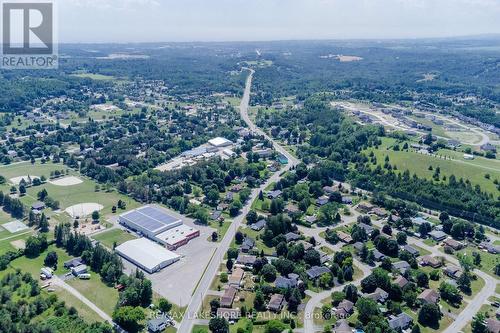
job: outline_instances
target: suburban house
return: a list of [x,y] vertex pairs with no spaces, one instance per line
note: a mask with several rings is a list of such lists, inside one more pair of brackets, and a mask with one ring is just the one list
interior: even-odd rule
[[432,289],[426,289],[417,297],[417,301],[418,300],[424,304],[426,303],[429,304],[436,304],[438,303],[440,299],[440,295],[439,294],[436,290]]
[[241,252],[246,253],[250,252],[254,247],[255,245],[255,240],[249,237],[245,237],[241,246],[240,247]]
[[462,243],[451,238],[447,238],[443,243],[445,246],[449,246],[450,247],[454,250],[457,251],[463,248],[464,246]]
[[444,274],[454,279],[458,279],[461,276],[462,272],[461,268],[458,267],[453,265],[447,265],[443,270]]
[[363,228],[368,236],[370,237],[374,230],[374,229],[375,228],[370,225],[362,223],[361,224],[360,222],[359,227]]
[[31,206],[31,208],[32,210],[41,211],[46,207],[45,203],[40,201],[38,201],[34,203]]
[[267,194],[267,198],[273,200],[271,199],[275,199],[281,196],[282,195],[282,191],[280,190],[275,190],[273,191],[269,191]]
[[258,257],[250,255],[239,254],[236,260],[235,264],[248,269],[252,269],[254,264]]
[[337,236],[339,237],[340,241],[345,242],[343,243],[349,244],[353,242],[353,238],[348,234],[342,231],[337,231]]
[[448,236],[447,234],[442,231],[435,230],[430,232],[429,231],[429,235],[434,241],[438,242],[443,240],[447,238]]
[[298,240],[302,237],[301,236],[297,234],[292,232],[287,232],[289,233],[285,234],[285,238],[286,242],[289,242]]
[[75,257],[77,258],[74,258],[63,263],[64,267],[64,268],[69,269],[83,264],[83,260],[79,257]]
[[499,254],[500,252],[500,246],[496,246],[493,244],[486,242],[482,242],[479,244],[479,248],[485,250],[489,253],[492,254]]
[[430,255],[427,255],[421,258],[420,264],[424,266],[429,266],[433,268],[438,268],[442,266],[442,262],[435,257],[434,257]]
[[395,330],[400,332],[405,330],[408,329],[413,322],[413,319],[407,314],[403,312],[396,316],[392,315],[389,318],[389,325],[391,329]]
[[336,317],[339,319],[345,319],[349,317],[354,311],[354,303],[348,300],[343,300],[343,301],[339,303],[335,311]]
[[415,257],[419,256],[420,254],[420,252],[416,249],[410,245],[406,245],[402,247],[402,249],[408,252]]
[[224,293],[220,299],[220,306],[224,308],[231,308],[235,297],[237,292],[237,289],[231,286],[230,287],[226,289]]
[[393,264],[393,268],[397,270],[402,274],[403,274],[411,267],[409,263],[405,261],[399,261],[394,263]]
[[264,228],[266,224],[266,220],[262,219],[258,221],[250,226],[251,229],[255,231],[259,231],[263,229]]
[[371,252],[373,252],[374,258],[376,261],[380,261],[384,259],[385,257],[385,255],[381,253],[381,252],[376,249],[375,249]]
[[389,296],[389,294],[385,291],[382,289],[377,287],[375,291],[372,293],[365,296],[377,302],[381,303],[385,303],[385,302]]
[[167,326],[171,324],[171,320],[167,317],[158,317],[160,318],[155,318],[148,321],[147,325],[149,333],[150,332],[155,333],[159,332],[163,332]]
[[368,203],[360,203],[359,205],[358,203],[357,210],[359,210],[361,212],[366,214],[371,211],[374,207],[374,206]]
[[240,287],[242,283],[244,275],[244,270],[239,267],[236,267],[228,278],[228,282],[229,286]]
[[236,322],[241,316],[241,313],[240,309],[224,308],[218,308],[216,314],[218,318],[223,318],[227,320],[230,323]]
[[327,267],[321,266],[314,266],[307,270],[306,269],[306,273],[311,280],[315,280],[319,278],[322,275],[326,273],[330,273],[330,271]]
[[287,289],[296,287],[298,284],[298,280],[297,278],[293,278],[280,276],[278,277],[277,277],[274,283],[275,283],[275,287],[280,288]]
[[329,197],[324,195],[325,196],[322,196],[316,199],[316,205],[321,207],[322,206],[326,205],[329,201]]
[[405,277],[400,275],[401,276],[398,276],[394,282],[396,284],[400,287],[402,288],[406,286],[409,282]]
[[283,295],[279,294],[273,294],[267,306],[268,310],[279,313],[283,308],[285,303],[285,299]]
[[335,324],[335,328],[333,329],[334,333],[352,333],[353,331],[353,330],[349,325],[347,321],[348,320],[343,319],[341,320],[340,320]]

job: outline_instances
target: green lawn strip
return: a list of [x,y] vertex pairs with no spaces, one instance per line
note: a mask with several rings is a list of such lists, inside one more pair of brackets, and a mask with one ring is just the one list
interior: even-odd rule
[[127,241],[132,240],[137,238],[134,235],[125,231],[121,229],[113,229],[111,230],[105,231],[92,236],[92,238],[98,241],[110,249],[112,249],[114,244],[119,245]]
[[481,258],[481,263],[479,267],[478,268],[484,272],[496,278],[499,278],[494,273],[495,268],[498,263],[500,263],[500,256],[488,253],[478,249],[468,247],[468,248],[462,250],[457,253],[464,253],[468,256],[472,256],[472,252],[474,252],[479,253],[479,254]]
[[102,282],[99,275],[95,273],[91,272],[91,278],[87,280],[83,280],[76,278],[71,279],[66,282],[70,285],[76,289],[83,295],[92,302],[98,307],[106,313],[111,316],[117,303],[118,299],[118,291],[112,287],[107,286],[106,284]]
[[58,286],[54,287],[55,291],[53,292],[57,295],[58,299],[65,302],[66,306],[75,308],[78,310],[78,314],[85,320],[91,323],[94,322],[100,322],[105,321],[98,314],[77,298],[65,290]]
[[[33,231],[28,230],[27,229],[28,233],[22,233],[18,235],[12,233],[12,237],[13,238],[3,239],[0,243],[0,255],[4,254],[9,251],[15,251],[16,249],[12,244],[13,241],[20,240],[25,240],[31,235]],[[7,236],[7,237],[11,237],[11,236]]]

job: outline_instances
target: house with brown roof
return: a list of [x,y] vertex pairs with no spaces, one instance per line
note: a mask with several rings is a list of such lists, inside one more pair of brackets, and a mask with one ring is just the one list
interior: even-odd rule
[[374,207],[372,204],[366,203],[361,203],[355,208],[359,211],[366,214],[367,213],[371,211]]
[[236,267],[232,272],[228,279],[228,282],[229,286],[233,286],[237,288],[241,286],[243,280],[244,274],[244,270],[239,267]]
[[348,320],[343,319],[341,320],[340,320],[336,323],[334,328],[333,331],[335,333],[352,333],[352,329],[349,325],[347,321]]
[[285,303],[285,299],[283,295],[279,294],[274,294],[272,295],[267,307],[269,311],[271,311],[279,313],[283,308]]
[[343,301],[339,303],[336,309],[335,313],[337,318],[340,319],[345,319],[349,317],[354,311],[354,303],[348,300],[343,300]]
[[420,264],[424,266],[429,266],[433,268],[438,268],[442,266],[442,265],[441,261],[437,259],[437,258],[430,255],[427,255],[421,258]]
[[461,268],[453,265],[449,265],[444,268],[443,269],[444,274],[454,279],[458,279],[461,276],[462,272]]
[[450,247],[454,250],[457,251],[463,248],[464,246],[462,243],[451,238],[447,238],[449,239],[444,240],[443,244]]
[[230,287],[226,289],[224,293],[220,299],[220,306],[224,308],[231,308],[235,297],[237,292],[237,289],[231,286]]
[[348,234],[342,231],[337,231],[337,236],[339,237],[340,241],[345,242],[343,243],[349,244],[353,242],[353,238]]
[[376,302],[382,303],[386,303],[385,302],[389,296],[389,294],[381,288],[377,287],[375,291],[373,293],[366,295],[366,297],[371,299]]
[[487,330],[491,333],[499,333],[500,331],[500,321],[493,318],[490,318],[486,320],[486,324]]
[[400,275],[401,276],[398,276],[394,282],[396,284],[400,287],[402,288],[408,284],[409,282],[405,277]]
[[440,295],[439,294],[436,290],[432,289],[426,289],[417,297],[417,301],[418,300],[424,304],[436,304],[438,303],[440,299]]
[[234,322],[235,322],[241,317],[241,313],[240,309],[219,308],[218,308],[216,314],[218,318],[222,318],[226,319],[229,323]]

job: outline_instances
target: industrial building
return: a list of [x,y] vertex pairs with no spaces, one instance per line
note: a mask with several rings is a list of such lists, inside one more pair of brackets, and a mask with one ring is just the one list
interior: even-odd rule
[[217,137],[215,138],[208,141],[208,142],[211,146],[218,147],[224,147],[229,146],[233,144],[231,141],[221,137]]
[[119,216],[119,223],[159,243],[164,245],[170,250],[174,250],[186,244],[192,239],[198,237],[200,234],[199,230],[184,224],[182,220],[170,214],[165,210],[155,206],[147,205],[123,214]]
[[167,230],[159,234],[154,239],[165,245],[170,250],[174,250],[181,246],[186,245],[190,240],[199,236],[200,232],[194,228],[183,224],[175,227]]
[[149,273],[153,273],[158,271],[165,267],[170,265],[180,259],[180,256],[145,238],[139,238],[137,239],[128,241],[116,247],[116,252],[126,259]]
[[157,235],[172,228],[182,225],[182,220],[171,215],[159,208],[147,205],[120,215],[118,220],[120,224],[124,225],[152,239]]

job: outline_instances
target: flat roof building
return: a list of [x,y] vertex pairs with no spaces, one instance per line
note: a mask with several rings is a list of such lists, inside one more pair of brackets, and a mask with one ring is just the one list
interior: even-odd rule
[[232,145],[232,143],[231,141],[221,137],[217,137],[208,141],[209,144],[215,147],[225,147],[231,145]]
[[116,247],[117,253],[123,257],[149,273],[153,273],[158,271],[165,267],[170,265],[180,259],[180,256],[145,238],[139,238],[137,239],[128,241]]
[[165,231],[183,224],[181,219],[169,214],[165,211],[157,207],[148,205],[120,215],[118,220],[120,224],[122,224],[150,238],[154,238],[157,235]]
[[181,246],[186,244],[192,239],[200,235],[200,231],[192,227],[182,224],[181,224],[163,232],[155,236],[155,239],[161,243],[167,246],[168,250],[174,250]]

